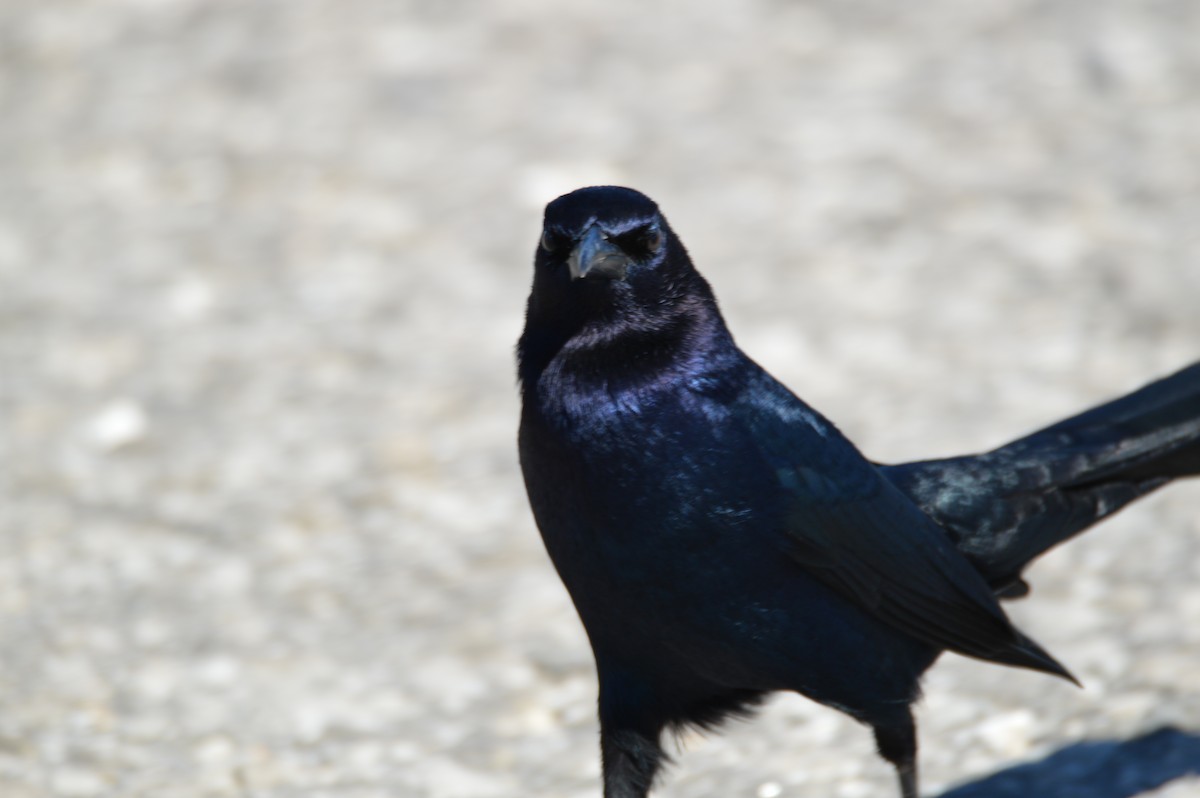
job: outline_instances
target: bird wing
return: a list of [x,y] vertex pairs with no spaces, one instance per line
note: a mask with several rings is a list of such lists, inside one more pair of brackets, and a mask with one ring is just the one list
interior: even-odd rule
[[783,545],[788,555],[818,579],[880,619],[929,644],[978,658],[1045,671],[1072,679],[1066,669],[1010,623],[985,581],[956,549],[942,530],[882,475],[840,432],[764,372],[743,391],[733,412],[773,471],[784,500],[778,505]]

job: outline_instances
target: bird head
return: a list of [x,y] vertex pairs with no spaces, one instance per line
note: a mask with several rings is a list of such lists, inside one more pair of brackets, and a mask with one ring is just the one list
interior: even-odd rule
[[645,359],[648,350],[666,351],[694,333],[703,318],[711,327],[724,329],[709,286],[694,268],[685,249],[651,198],[629,188],[601,186],[580,189],[555,199],[546,207],[543,227],[534,260],[534,278],[527,311],[526,333],[519,350],[523,361],[535,349],[544,356],[533,359],[539,363],[561,350],[595,355],[603,351],[616,358]]
[[665,256],[669,228],[654,202],[644,195],[631,189],[604,186],[581,189],[557,198],[547,206],[536,259],[538,269],[565,272],[559,280],[584,281],[583,285],[594,285],[612,281],[626,281],[661,264]]
[[542,233],[537,247],[532,301],[548,303],[582,323],[591,318],[610,318],[659,310],[684,296],[694,274],[698,278],[683,247],[653,201],[634,189],[608,186],[582,188],[553,200],[546,208]]

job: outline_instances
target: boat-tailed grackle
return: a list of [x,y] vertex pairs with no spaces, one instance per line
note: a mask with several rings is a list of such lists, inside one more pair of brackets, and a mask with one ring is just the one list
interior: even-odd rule
[[593,186],[559,197],[547,206],[518,357],[523,402],[518,445],[528,496],[545,544],[587,630],[598,672],[604,795],[608,798],[643,798],[665,758],[659,739],[665,727],[714,726],[730,714],[747,713],[769,692],[791,689],[872,726],[879,753],[897,768],[903,798],[917,797],[916,733],[910,706],[918,698],[920,677],[944,650],[1073,679],[1064,667],[1010,622],[997,600],[1026,592],[1022,571],[1033,558],[1172,479],[1200,473],[1200,364],[986,454],[892,466],[873,464],[826,419],[791,393],[736,347],[712,293],[654,202],[629,188]]

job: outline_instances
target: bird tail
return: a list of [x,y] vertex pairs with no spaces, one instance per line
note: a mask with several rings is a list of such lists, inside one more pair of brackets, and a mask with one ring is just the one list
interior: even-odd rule
[[884,473],[942,526],[1002,598],[1022,596],[1028,589],[1019,574],[1030,561],[1175,478],[1200,475],[1200,362],[1174,374],[984,454],[884,467]]
[[1062,483],[1062,487],[1079,489],[1116,480],[1135,482],[1172,479],[1200,474],[1200,362],[1129,394],[1058,423],[1002,448],[1016,447],[1049,450],[1060,448],[1078,450],[1087,457],[1078,463],[1077,471]]

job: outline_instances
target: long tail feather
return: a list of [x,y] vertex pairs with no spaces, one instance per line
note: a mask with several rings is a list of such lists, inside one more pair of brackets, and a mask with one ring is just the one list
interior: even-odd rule
[[1019,573],[1039,555],[1175,478],[1200,475],[1200,362],[1130,393],[983,454],[881,467],[885,475],[942,526],[994,589],[1004,597],[1022,595],[1025,589]]

